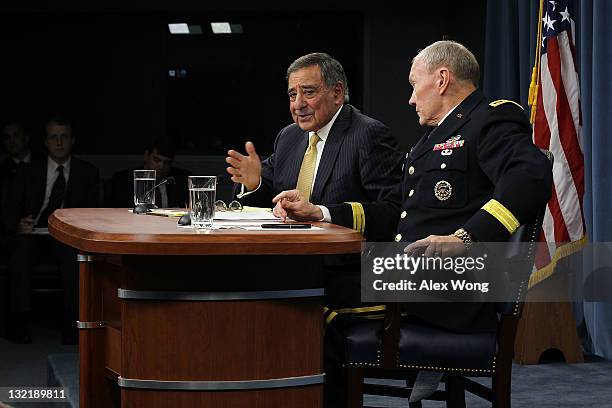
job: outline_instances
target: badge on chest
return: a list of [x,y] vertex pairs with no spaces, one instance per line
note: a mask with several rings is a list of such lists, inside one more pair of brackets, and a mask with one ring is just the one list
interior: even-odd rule
[[440,180],[435,184],[434,189],[434,194],[436,198],[440,201],[445,201],[449,199],[451,197],[452,193],[452,188],[451,183],[445,180]]

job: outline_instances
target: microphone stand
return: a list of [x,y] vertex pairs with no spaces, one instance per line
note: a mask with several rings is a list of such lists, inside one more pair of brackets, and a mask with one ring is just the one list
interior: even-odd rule
[[[157,209],[159,207],[154,204],[150,203],[142,203],[135,206],[132,212],[138,214],[149,212],[153,209]],[[162,185],[167,184],[175,184],[175,179],[172,175],[163,179],[157,184],[145,192],[144,196],[147,196],[157,188]]]

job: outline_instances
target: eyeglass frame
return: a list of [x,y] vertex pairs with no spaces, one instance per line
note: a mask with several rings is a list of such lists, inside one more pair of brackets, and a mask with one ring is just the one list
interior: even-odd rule
[[238,201],[236,200],[232,200],[229,205],[229,206],[222,200],[216,200],[214,203],[216,212],[217,211],[223,212],[225,211],[236,212],[240,212],[244,209],[243,208],[242,204]]

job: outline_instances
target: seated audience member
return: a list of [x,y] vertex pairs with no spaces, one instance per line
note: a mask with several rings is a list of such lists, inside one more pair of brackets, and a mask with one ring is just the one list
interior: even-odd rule
[[175,146],[168,141],[156,140],[144,151],[144,167],[120,171],[114,174],[106,189],[105,206],[119,208],[129,208],[134,207],[133,176],[133,170],[141,169],[156,170],[157,183],[168,177],[173,177],[175,181],[159,186],[156,190],[155,204],[161,208],[186,208],[188,201],[187,177],[192,174],[186,170],[171,166],[175,156]]
[[[31,160],[32,156],[29,147],[29,138],[22,125],[19,121],[14,120],[10,120],[3,123],[1,136],[2,146],[7,154],[6,158],[0,162],[0,218],[5,210],[6,200],[8,196],[8,189],[10,184],[18,171],[26,167]],[[2,225],[0,225],[0,262],[4,263],[5,259],[6,232],[4,230]]]
[[17,172],[31,162],[32,156],[29,146],[29,136],[25,131],[23,125],[18,121],[6,121],[2,126],[2,145],[8,156],[0,163],[0,206],[4,208],[8,192],[8,187],[12,178],[15,176]]
[[[33,233],[35,229],[47,227],[47,219],[56,209],[75,207],[97,207],[99,198],[99,179],[98,170],[92,165],[71,155],[75,140],[70,122],[60,117],[55,117],[46,122],[44,143],[48,153],[45,159],[32,162],[23,172],[19,172],[14,181],[10,185],[3,222],[9,235],[8,244],[10,251],[8,266],[9,278],[9,312],[7,332],[10,340],[16,343],[30,343],[31,339],[27,326],[28,314],[30,310],[29,287],[30,273],[41,242]],[[77,318],[78,296],[78,268],[75,249],[53,240],[49,241],[60,270],[64,288],[64,308],[62,342],[66,344],[77,344],[75,322]]]

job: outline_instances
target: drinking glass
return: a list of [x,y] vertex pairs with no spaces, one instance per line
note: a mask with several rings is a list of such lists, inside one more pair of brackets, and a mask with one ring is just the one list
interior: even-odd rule
[[134,170],[133,174],[134,176],[134,205],[145,204],[155,204],[155,193],[154,189],[156,178],[156,170]]
[[190,176],[188,179],[188,185],[190,200],[189,204],[190,208],[190,213],[192,225],[196,228],[201,229],[208,229],[212,228],[215,210],[216,186],[216,176]]

